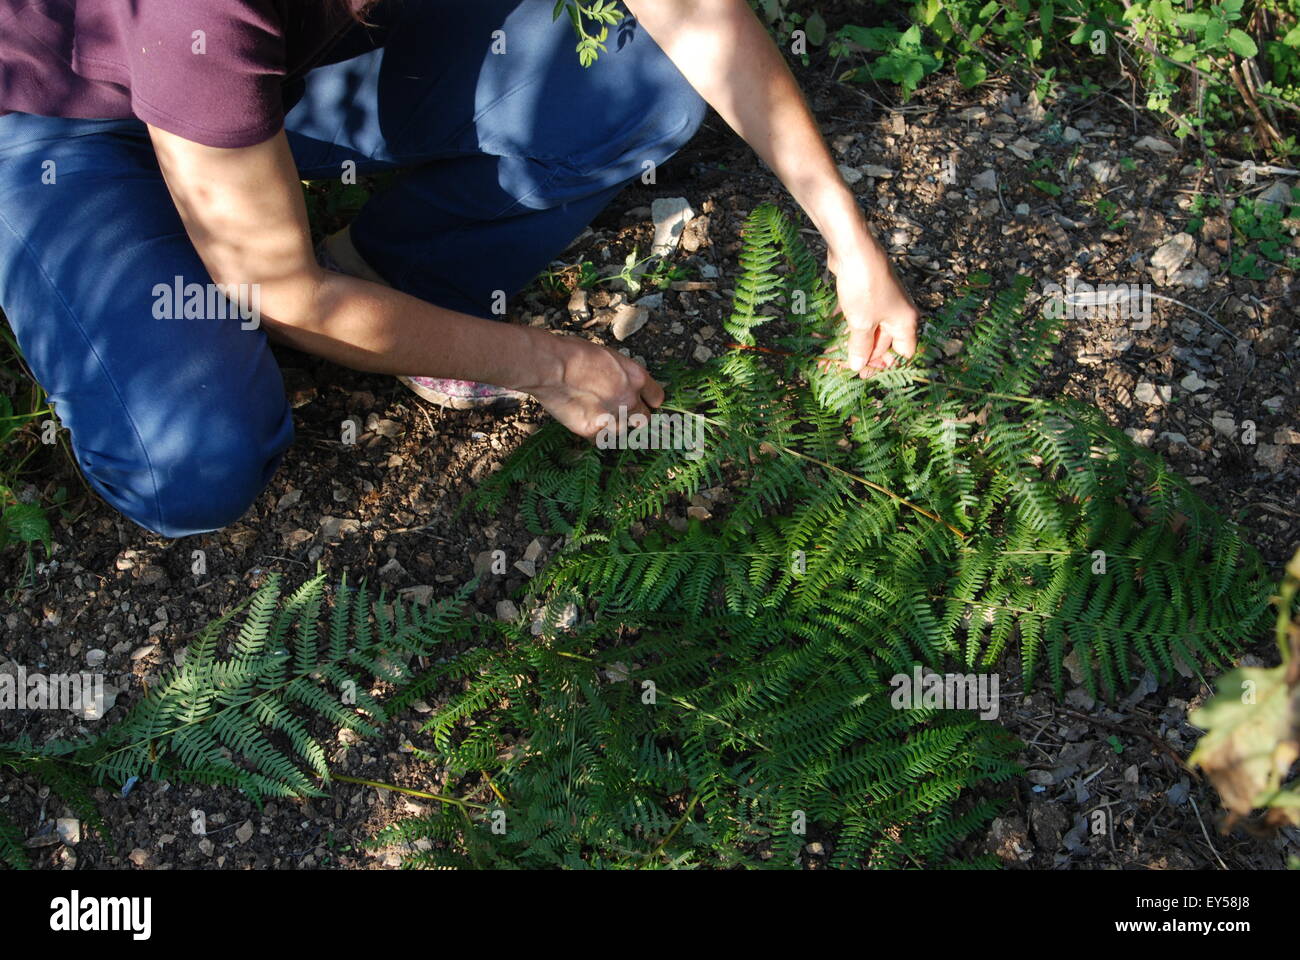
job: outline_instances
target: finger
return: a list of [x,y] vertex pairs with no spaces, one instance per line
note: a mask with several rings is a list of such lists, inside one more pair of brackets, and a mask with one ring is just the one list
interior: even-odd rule
[[877,327],[870,345],[867,350],[867,359],[862,368],[860,375],[864,378],[868,377],[882,369],[877,356],[881,353],[880,342],[888,338],[883,328]]
[[640,391],[640,395],[643,401],[650,407],[658,407],[665,401],[665,393],[662,386],[656,381],[648,378],[646,382],[642,387]]
[[895,331],[893,339],[893,349],[895,353],[905,358],[909,358],[915,355],[917,347],[917,331],[915,325],[909,323],[903,329]]
[[881,328],[872,353],[868,360],[868,367],[878,370],[884,369],[888,364],[887,362],[893,340],[892,334]]
[[855,372],[859,372],[864,368],[871,353],[871,348],[877,328],[874,325],[865,329],[850,329],[846,356],[849,369]]

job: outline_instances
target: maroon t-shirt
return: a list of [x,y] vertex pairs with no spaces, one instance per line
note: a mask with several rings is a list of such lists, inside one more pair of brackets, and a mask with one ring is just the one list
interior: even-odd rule
[[72,118],[110,119],[134,117],[189,140],[216,147],[242,147],[262,142],[280,129],[286,107],[283,85],[320,61],[352,21],[345,12],[325,0],[0,0],[0,111]]

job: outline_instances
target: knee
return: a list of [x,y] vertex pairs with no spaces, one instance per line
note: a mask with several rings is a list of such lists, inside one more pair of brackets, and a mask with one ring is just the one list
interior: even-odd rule
[[255,451],[252,444],[242,444],[215,455],[212,451],[204,451],[180,462],[155,464],[156,523],[139,522],[163,536],[173,538],[214,531],[236,522],[247,512],[264,490],[279,464],[282,454],[266,455]]
[[286,404],[282,417],[241,422],[229,409],[201,424],[172,425],[172,429],[138,430],[129,450],[96,452],[77,450],[87,480],[116,509],[133,522],[159,535],[174,538],[214,531],[240,520],[267,486],[292,438],[292,421]]

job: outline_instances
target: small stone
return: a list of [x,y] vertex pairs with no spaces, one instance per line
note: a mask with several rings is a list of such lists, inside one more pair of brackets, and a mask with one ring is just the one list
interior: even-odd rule
[[1031,210],[1029,204],[1022,202],[1016,205],[1014,209],[1014,213],[1019,216],[1026,216],[1030,214]]
[[871,164],[866,164],[862,169],[866,176],[874,178],[888,179],[895,176],[895,171],[890,168],[881,165]]
[[651,254],[655,256],[666,256],[675,251],[685,226],[696,215],[684,197],[656,198],[650,207],[655,230]]
[[1149,136],[1145,136],[1134,143],[1135,149],[1146,149],[1154,153],[1169,155],[1177,152],[1177,147],[1173,144],[1158,138]]
[[417,585],[399,590],[399,598],[412,603],[426,606],[431,602],[434,590],[433,585]]
[[1286,180],[1277,180],[1257,196],[1257,202],[1263,202],[1284,207],[1294,202],[1291,198],[1292,188]]
[[1097,160],[1089,163],[1087,169],[1095,181],[1099,184],[1105,184],[1117,176],[1119,169],[1118,165],[1111,161],[1107,160]]
[[198,843],[198,847],[200,851],[204,856],[209,857],[213,855],[215,847],[214,843],[210,838],[204,837]]
[[643,328],[649,319],[649,310],[643,306],[631,304],[623,304],[614,313],[612,324],[612,332],[616,340],[621,341],[625,340]]
[[534,538],[529,544],[525,550],[523,559],[530,562],[536,562],[543,552],[543,547],[539,539]]
[[251,820],[246,820],[241,826],[236,829],[235,835],[240,844],[246,844],[251,840],[254,834],[254,828]]
[[85,657],[87,665],[91,667],[97,667],[101,665],[105,662],[107,654],[105,650],[99,648],[95,648],[87,651]]
[[381,580],[390,583],[400,582],[407,574],[407,572],[401,563],[394,557],[389,560],[379,571],[379,576]]
[[297,504],[301,499],[303,492],[301,489],[291,489],[279,498],[276,504],[275,511],[280,512]]
[[713,353],[711,349],[703,344],[698,344],[692,354],[695,360],[701,363],[705,363],[712,359]]
[[1150,428],[1127,428],[1124,432],[1139,445],[1145,447],[1150,447],[1155,437],[1155,430]]
[[149,861],[150,855],[147,851],[142,848],[137,847],[132,850],[128,857],[131,863],[140,868],[145,868]]
[[837,167],[839,172],[845,183],[851,186],[859,182],[863,179],[863,172],[857,168],[843,164],[838,164]]
[[510,600],[507,599],[496,602],[495,614],[497,621],[512,622],[518,620],[520,613],[517,606]]
[[130,657],[131,661],[136,661],[146,658],[158,649],[158,644],[151,644],[140,647],[133,651]]
[[1165,241],[1153,254],[1149,263],[1153,268],[1164,270],[1167,274],[1171,274],[1178,270],[1191,255],[1195,244],[1194,238],[1189,233],[1180,233],[1174,235]]
[[326,515],[322,517],[320,523],[320,532],[323,539],[328,540],[337,540],[346,535],[358,533],[360,529],[360,522],[354,519],[338,518]]
[[1066,126],[1062,133],[1062,139],[1065,144],[1070,144],[1079,142],[1083,140],[1083,134],[1076,128],[1072,126]]
[[1172,387],[1168,385],[1157,386],[1151,383],[1143,381],[1137,384],[1134,391],[1135,398],[1141,403],[1149,405],[1160,405],[1169,401],[1172,396]]
[[536,568],[534,562],[526,560],[515,561],[513,566],[527,577],[531,578],[536,575]]
[[1236,432],[1236,426],[1234,418],[1229,414],[1222,411],[1217,411],[1212,415],[1211,424],[1215,433],[1227,438],[1232,438]]
[[997,177],[996,170],[990,167],[975,176],[971,182],[973,187],[978,190],[989,192],[995,192],[997,189]]
[[64,844],[71,846],[81,842],[81,824],[76,818],[59,818],[56,822],[56,831]]
[[167,579],[165,571],[159,566],[150,564],[146,566],[141,570],[140,579],[141,584],[148,586],[155,585],[161,583]]
[[573,290],[567,305],[567,310],[574,319],[584,321],[590,318],[590,310],[588,304],[588,294],[586,290],[580,287]]
[[1284,468],[1288,455],[1288,450],[1286,446],[1261,442],[1257,444],[1255,455],[1256,461],[1263,466],[1273,471],[1279,471]]
[[1197,290],[1205,290],[1208,286],[1211,278],[1208,268],[1195,259],[1186,269],[1178,271],[1169,277],[1169,283]]
[[284,536],[283,541],[285,545],[288,549],[293,549],[300,545],[313,539],[312,533],[302,528],[297,528]]
[[1032,160],[1034,151],[1039,148],[1040,144],[1024,137],[1020,137],[1006,148],[1020,159],[1026,161]]
[[1199,391],[1205,388],[1206,382],[1193,370],[1179,382],[1184,389],[1194,393]]
[[396,421],[388,419],[382,419],[372,413],[367,418],[365,427],[367,431],[389,439],[400,437],[405,431],[405,427]]

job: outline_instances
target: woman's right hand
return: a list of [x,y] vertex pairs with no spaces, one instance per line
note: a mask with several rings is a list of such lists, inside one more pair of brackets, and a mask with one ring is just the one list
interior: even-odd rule
[[608,422],[602,418],[607,415],[618,421],[621,406],[626,409],[626,417],[638,413],[647,415],[664,401],[664,391],[644,367],[612,349],[594,344],[581,338],[543,333],[546,338],[538,355],[542,358],[541,385],[520,388],[533,395],[561,424],[586,439],[593,439]]

